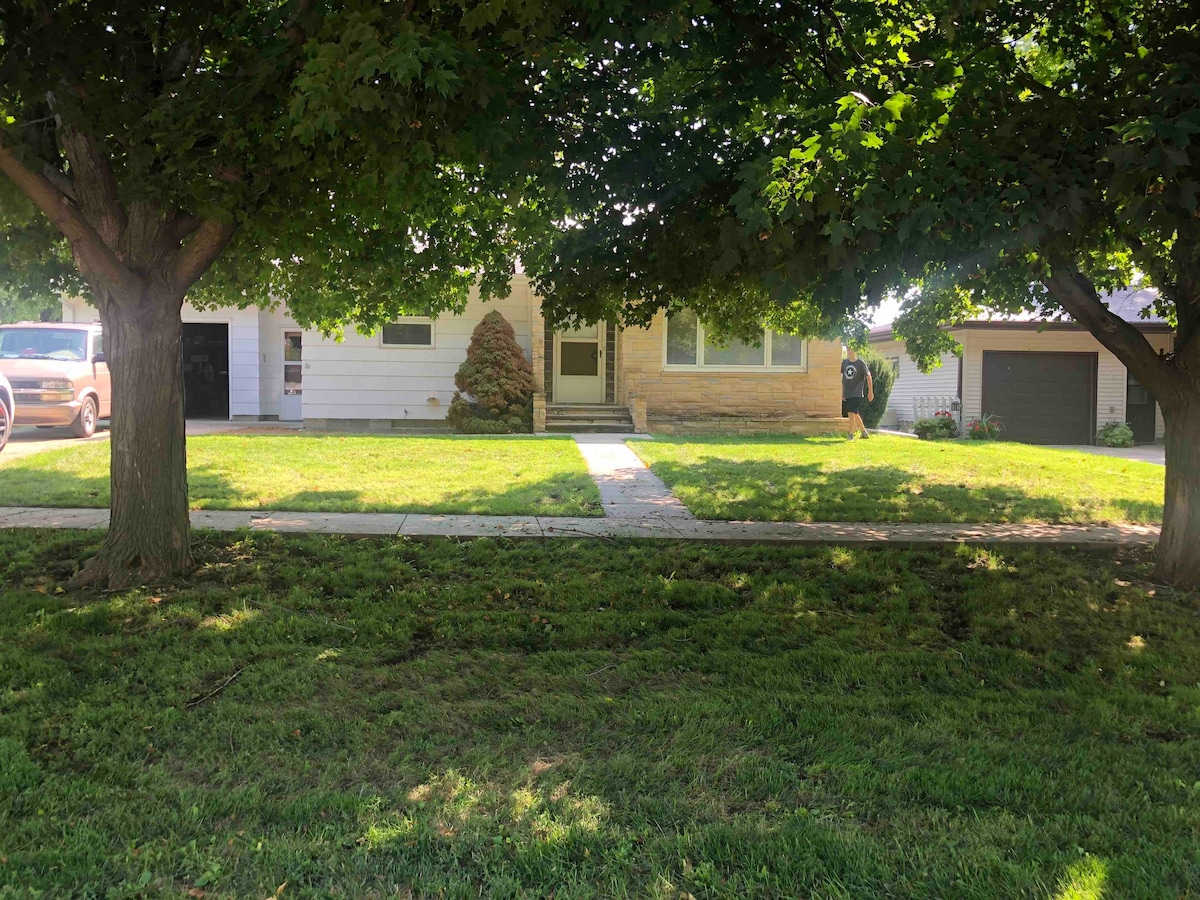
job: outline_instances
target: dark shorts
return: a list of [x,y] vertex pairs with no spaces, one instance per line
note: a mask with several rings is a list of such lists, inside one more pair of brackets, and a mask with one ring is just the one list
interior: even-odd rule
[[865,397],[859,397],[843,398],[843,415],[854,413],[859,413],[865,403]]

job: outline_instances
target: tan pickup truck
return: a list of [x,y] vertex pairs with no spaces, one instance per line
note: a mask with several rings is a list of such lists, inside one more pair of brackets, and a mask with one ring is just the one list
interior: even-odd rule
[[67,323],[18,323],[0,326],[0,371],[10,382],[16,409],[13,425],[69,426],[76,437],[90,437],[95,431],[99,420],[111,415],[111,381],[104,355],[102,330],[99,324]]

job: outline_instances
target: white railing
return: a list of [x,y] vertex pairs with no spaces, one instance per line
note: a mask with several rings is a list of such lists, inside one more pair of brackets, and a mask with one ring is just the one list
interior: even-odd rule
[[927,396],[913,398],[913,408],[914,422],[927,418],[932,418],[938,412],[948,411],[952,413],[961,432],[963,426],[962,419],[962,405],[959,398],[947,396]]

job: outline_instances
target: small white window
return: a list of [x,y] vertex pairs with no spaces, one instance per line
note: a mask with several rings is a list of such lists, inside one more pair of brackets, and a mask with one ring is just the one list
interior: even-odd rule
[[664,345],[664,368],[668,370],[683,370],[706,369],[717,371],[737,371],[751,369],[766,369],[790,371],[807,371],[807,341],[798,337],[765,329],[759,345],[735,339],[722,345],[707,335],[705,327],[692,310],[682,310],[669,316],[666,323]]
[[433,321],[428,318],[412,318],[406,317],[383,326],[381,338],[382,347],[432,347],[434,342]]

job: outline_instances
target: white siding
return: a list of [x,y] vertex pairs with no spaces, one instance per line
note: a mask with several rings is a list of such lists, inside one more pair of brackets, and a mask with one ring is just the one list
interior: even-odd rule
[[513,327],[527,358],[531,356],[531,315],[533,298],[526,278],[515,278],[509,298],[483,304],[475,291],[461,315],[442,314],[434,323],[434,346],[430,348],[408,348],[382,347],[379,333],[367,336],[348,326],[342,342],[327,339],[312,331],[304,334],[303,414],[305,419],[442,420],[455,390],[453,378],[464,359],[473,329],[487,312],[497,308]]
[[[982,377],[983,355],[986,351],[1078,352],[1097,354],[1097,392],[1096,419],[1098,427],[1109,421],[1126,421],[1127,372],[1125,366],[1087,332],[1055,330],[1047,331],[967,328],[955,330],[955,336],[963,346],[963,386],[964,422],[980,417],[982,409]],[[1171,335],[1150,334],[1147,338],[1155,349],[1169,350],[1171,343]]]
[[913,398],[926,396],[949,397],[958,397],[960,359],[953,354],[946,354],[942,356],[940,365],[928,374],[922,373],[905,351],[903,341],[889,340],[871,344],[873,350],[886,358],[899,358],[899,371],[889,399],[887,411],[882,424],[889,426],[913,422]]
[[232,418],[244,417],[257,418],[260,414],[260,384],[258,309],[254,308],[244,310],[234,309],[222,309],[206,312],[191,310],[185,304],[183,322],[228,322],[230,327],[230,414]]

